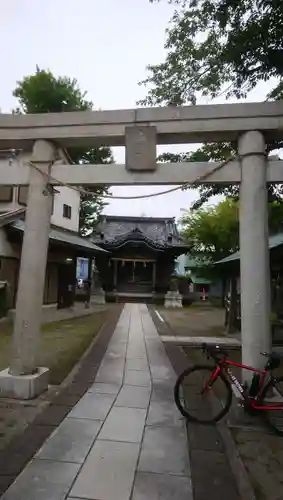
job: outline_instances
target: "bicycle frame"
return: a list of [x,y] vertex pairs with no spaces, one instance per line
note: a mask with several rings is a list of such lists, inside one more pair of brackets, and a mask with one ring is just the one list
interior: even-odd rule
[[[263,406],[258,404],[258,400],[261,393],[267,380],[268,374],[269,376],[269,371],[265,369],[261,370],[256,369],[252,367],[235,362],[224,358],[225,359],[219,360],[218,359],[215,370],[212,374],[205,387],[204,392],[216,381],[221,372],[225,375],[228,379],[231,385],[234,385],[241,399],[245,401],[246,404],[255,410],[262,411],[268,411],[277,410],[281,408],[283,409],[283,403],[277,403]],[[230,366],[238,367],[252,372],[259,373],[260,375],[259,385],[257,395],[253,398],[248,396],[248,394],[235,376],[230,368]],[[268,378],[273,379],[272,374]]]

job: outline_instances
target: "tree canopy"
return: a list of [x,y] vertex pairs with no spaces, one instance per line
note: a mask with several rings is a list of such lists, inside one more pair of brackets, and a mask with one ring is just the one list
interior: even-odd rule
[[[227,97],[245,98],[249,92],[260,82],[276,78],[276,83],[267,98],[277,99],[283,96],[283,63],[282,59],[283,43],[283,1],[276,0],[168,0],[177,6],[166,35],[166,57],[163,63],[148,66],[149,76],[143,83],[152,85],[145,100],[146,104],[155,105],[166,104],[178,105],[190,102],[195,105],[199,96],[217,97],[221,94]],[[149,0],[153,3],[161,0]]]
[[[181,220],[182,234],[190,247],[190,254],[206,264],[212,263],[218,261],[239,249],[239,211],[238,202],[228,197],[227,199],[214,206],[209,206],[185,212]],[[269,222],[270,232],[276,232],[280,227],[282,231],[283,205],[277,202],[268,203],[269,213]]]
[[205,262],[215,262],[238,250],[239,246],[239,230],[238,203],[231,199],[227,199],[215,206],[202,208],[193,211],[189,211],[185,213],[181,220],[182,230],[182,235],[190,246],[190,255],[197,257]]
[[[283,99],[283,4],[281,0],[167,0],[177,6],[166,33],[166,59],[158,65],[148,65],[148,77],[141,83],[148,87],[148,95],[140,104],[147,105],[169,105],[196,104],[201,97],[212,98],[221,96],[243,98],[260,83],[269,81],[274,86],[265,99]],[[185,153],[181,155],[175,155],[175,161],[219,161],[227,159],[236,149],[236,144],[205,144],[194,153]],[[213,195],[222,194],[238,198],[238,186],[230,185],[201,185],[199,198],[193,208],[198,208]],[[269,190],[269,201],[281,200],[283,192],[282,187],[270,185]],[[283,146],[282,142],[267,144],[268,152]],[[173,161],[174,154],[169,159],[162,155],[159,161]],[[149,0],[153,3],[162,0]]]
[[[91,110],[94,104],[86,99],[86,93],[81,91],[76,79],[72,79],[65,76],[55,77],[50,70],[43,70],[37,67],[35,74],[23,78],[17,85],[13,92],[14,97],[18,99],[19,107],[14,111],[17,113],[45,113],[71,111],[78,111]],[[96,186],[91,189],[87,189],[89,194],[81,194],[80,221],[80,230],[83,235],[87,231],[92,229],[95,222],[101,213],[105,204],[103,197],[108,191],[108,188],[103,186]],[[68,149],[68,153],[73,162],[79,164],[100,164],[113,162],[113,157],[110,148],[106,147],[83,149],[85,148],[72,148]]]

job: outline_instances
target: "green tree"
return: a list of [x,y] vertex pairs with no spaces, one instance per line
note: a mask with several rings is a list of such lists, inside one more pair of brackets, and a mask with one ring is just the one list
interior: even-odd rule
[[[198,263],[198,274],[209,279],[220,279],[222,282],[222,301],[224,305],[224,293],[226,288],[225,279],[225,269],[219,266],[215,266],[212,264],[233,253],[239,249],[239,211],[238,202],[230,198],[228,198],[217,205],[198,209],[186,212],[180,221],[182,226],[182,234],[190,247],[190,254],[195,258]],[[237,294],[235,277],[232,272],[230,279],[231,304],[229,309],[229,313],[226,318],[227,331],[232,332],[236,323],[237,307]],[[277,230],[282,225],[283,214],[283,208],[282,203],[274,202],[269,203],[269,225],[271,233]]]
[[226,199],[215,206],[202,208],[193,211],[189,211],[185,213],[181,220],[182,230],[182,234],[185,239],[190,245],[190,254],[202,261],[206,263],[217,261],[238,250],[239,246],[239,230],[238,203],[231,199]]
[[[219,96],[243,98],[261,82],[274,81],[274,87],[265,98],[270,99],[283,99],[283,0],[168,0],[177,6],[166,33],[166,55],[163,63],[148,66],[149,76],[141,83],[149,87],[148,96],[140,103],[144,105],[170,105],[195,104],[201,96],[213,98]],[[175,161],[180,161],[180,157],[188,161],[219,161],[224,160],[236,151],[236,144],[205,144],[195,152],[175,156]],[[200,185],[200,199],[195,203],[194,208],[198,208],[212,196],[216,194],[222,194],[238,198],[238,187],[233,185]],[[269,201],[281,200],[283,192],[282,186],[269,185]],[[267,146],[268,152],[283,146],[283,142],[275,142]],[[159,161],[169,161],[162,155]]]
[[[80,90],[77,80],[66,77],[56,77],[48,70],[43,70],[37,67],[35,74],[23,78],[23,80],[18,82],[13,94],[18,99],[19,107],[14,111],[17,113],[46,113],[70,111],[78,111],[91,110],[93,106],[92,102],[86,99],[86,93]],[[107,186],[94,186],[85,190],[89,192],[81,195],[80,220],[80,231],[83,234],[92,229],[95,222],[99,217],[105,205],[103,195],[109,192]],[[104,147],[96,148],[71,148],[67,151],[72,161],[77,164],[106,164],[114,161],[110,148]]]
[[[182,232],[183,236],[190,246],[190,254],[207,264],[220,260],[230,254],[236,252],[239,248],[239,209],[238,202],[231,198],[228,198],[214,206],[209,206],[185,212],[181,220]],[[270,233],[276,232],[282,226],[283,212],[283,204],[276,202],[268,203],[269,213],[269,223]]]
[[[166,56],[164,63],[148,66],[149,76],[143,83],[152,85],[145,103],[152,105],[169,104],[178,105],[190,102],[195,104],[199,96],[217,97],[221,94],[230,97],[244,98],[260,82],[274,78],[277,82],[268,97],[275,99],[283,96],[283,63],[282,59],[283,43],[283,1],[277,0],[168,0],[176,5],[176,10],[170,23],[165,44]],[[153,3],[160,0],[149,0]]]

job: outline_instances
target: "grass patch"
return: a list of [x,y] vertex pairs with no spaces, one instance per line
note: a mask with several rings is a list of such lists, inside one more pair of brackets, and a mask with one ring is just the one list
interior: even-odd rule
[[[58,385],[62,382],[88,347],[106,320],[107,310],[102,310],[89,315],[78,318],[74,318],[42,325],[38,351],[37,362],[37,366],[47,366],[50,370],[50,383],[54,385]],[[0,369],[6,368],[9,357],[13,326],[12,321],[0,324]]]
[[196,307],[195,308],[190,307],[186,308],[174,309],[158,308],[158,310],[174,335],[199,337],[201,336],[214,337],[221,337],[225,336],[224,314],[223,311],[218,308]]

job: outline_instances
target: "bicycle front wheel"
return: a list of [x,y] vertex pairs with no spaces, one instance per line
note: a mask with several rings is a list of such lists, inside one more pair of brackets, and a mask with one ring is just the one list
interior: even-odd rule
[[232,391],[229,383],[221,372],[218,377],[212,384],[207,385],[212,375],[215,370],[215,366],[203,365],[197,365],[193,367],[186,369],[179,377],[176,382],[174,390],[174,397],[176,405],[183,416],[189,420],[203,424],[210,424],[218,421],[228,412],[232,402]]

